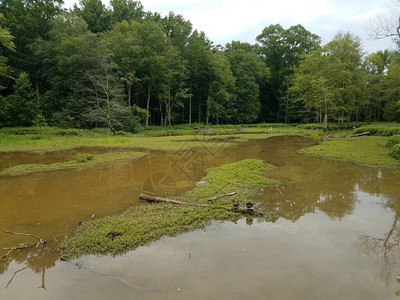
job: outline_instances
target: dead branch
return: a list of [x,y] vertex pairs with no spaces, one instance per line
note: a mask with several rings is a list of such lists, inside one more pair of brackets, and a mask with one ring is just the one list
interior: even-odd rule
[[214,197],[208,200],[209,201],[215,201],[215,200],[227,197],[232,196],[237,194],[237,192],[234,192],[226,194],[220,196]]
[[44,240],[37,236],[32,234],[22,233],[18,233],[12,232],[4,229],[2,230],[4,233],[13,234],[11,235],[27,236],[35,238],[39,241],[38,245],[39,243],[43,244],[46,244],[47,242],[48,241]]
[[7,257],[12,251],[17,250],[29,248],[33,247],[33,245],[32,244],[28,244],[26,245],[22,245],[17,247],[7,248],[3,248],[3,250],[9,250],[6,255],[2,256],[2,259],[6,259]]
[[350,137],[355,137],[364,136],[368,135],[369,137],[370,133],[369,131],[367,132],[360,133],[358,134],[350,135]]
[[139,198],[140,200],[144,200],[150,202],[156,202],[154,203],[161,202],[172,203],[172,204],[184,206],[199,207],[203,207],[217,209],[223,209],[227,211],[236,212],[244,214],[257,216],[261,216],[264,214],[257,212],[256,212],[251,208],[245,208],[237,207],[229,208],[222,206],[194,203],[189,203],[170,199],[159,197],[155,197],[149,196],[145,194],[140,194]]

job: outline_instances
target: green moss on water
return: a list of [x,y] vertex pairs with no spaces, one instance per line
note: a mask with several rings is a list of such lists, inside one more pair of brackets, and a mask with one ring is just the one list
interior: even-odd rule
[[375,165],[393,167],[400,166],[400,161],[391,156],[390,149],[386,148],[387,137],[373,136],[364,136],[366,137],[348,138],[336,139],[320,143],[319,145],[313,146],[299,150],[300,153],[334,159],[345,160],[368,165]]
[[[273,168],[259,160],[246,160],[210,169],[204,180],[211,182],[196,187],[179,198],[187,202],[212,204],[215,208],[203,207],[186,207],[164,203],[148,204],[132,207],[118,215],[85,221],[79,226],[71,237],[62,242],[59,248],[62,255],[71,258],[87,254],[121,254],[134,249],[142,245],[146,245],[165,236],[175,236],[181,233],[196,229],[203,228],[215,220],[221,221],[241,218],[241,214],[226,210],[222,207],[232,208],[232,197],[223,198],[211,203],[207,200],[218,195],[235,191],[238,193],[235,199],[241,201],[251,200],[264,186],[277,184],[277,182],[262,176],[264,172]],[[276,215],[269,213],[265,213],[264,220],[275,221]],[[112,230],[121,234],[112,239],[108,235]]]
[[112,152],[114,153],[99,154],[95,155],[89,154],[84,153],[75,155],[74,160],[64,162],[60,162],[49,164],[26,164],[14,166],[3,170],[0,174],[0,176],[14,176],[27,174],[36,172],[51,171],[65,169],[80,168],[84,168],[89,167],[95,165],[103,164],[115,161],[138,158],[142,157],[146,155],[146,153],[140,152]]

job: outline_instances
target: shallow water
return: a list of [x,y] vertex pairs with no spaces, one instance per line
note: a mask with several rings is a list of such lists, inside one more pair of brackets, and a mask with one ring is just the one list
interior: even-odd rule
[[[147,157],[84,169],[40,173],[10,178],[0,178],[0,227],[13,231],[33,233],[51,241],[43,250],[39,247],[15,252],[0,263],[0,299],[109,299],[113,297],[123,299],[373,299],[394,299],[400,292],[400,284],[397,279],[400,274],[399,255],[400,245],[400,172],[395,170],[364,167],[349,163],[299,155],[295,150],[310,144],[310,140],[299,137],[276,137],[265,140],[253,141],[228,148],[209,148],[205,142],[203,147],[193,151],[177,151],[172,153],[152,151]],[[279,188],[267,188],[258,196],[263,206],[278,213],[281,218],[275,223],[258,223],[250,218],[215,224],[203,231],[194,231],[175,237],[168,237],[118,257],[104,257],[86,256],[72,262],[60,261],[58,254],[52,251],[53,247],[83,219],[113,214],[123,210],[132,205],[141,205],[137,195],[143,191],[149,194],[172,196],[192,187],[205,173],[206,168],[240,160],[246,158],[259,158],[275,165],[277,169],[266,174],[283,182]],[[11,247],[34,240],[0,233],[1,247]]]

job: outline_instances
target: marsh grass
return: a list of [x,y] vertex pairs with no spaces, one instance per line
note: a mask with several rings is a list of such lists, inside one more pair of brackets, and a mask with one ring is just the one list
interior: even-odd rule
[[136,152],[115,152],[103,154],[98,154],[94,155],[85,153],[80,153],[76,155],[73,160],[65,162],[60,162],[49,164],[26,164],[14,166],[3,170],[0,174],[0,176],[14,176],[27,174],[36,172],[45,171],[51,171],[64,169],[79,168],[86,168],[91,166],[113,162],[114,161],[139,158],[144,156],[148,154],[141,152]]
[[[236,220],[242,216],[237,213],[226,210],[220,207],[232,207],[232,198],[221,198],[212,203],[217,208],[178,206],[166,203],[146,204],[132,207],[118,215],[84,221],[76,230],[72,236],[61,243],[59,250],[63,256],[72,258],[87,254],[121,254],[134,249],[142,245],[146,245],[165,236],[175,236],[181,233],[197,229],[204,228],[213,221]],[[209,169],[207,176],[203,179],[211,182],[194,188],[179,198],[188,202],[209,204],[208,199],[225,193],[234,191],[238,192],[235,200],[243,203],[254,198],[263,186],[278,184],[275,180],[268,179],[260,174],[274,168],[270,165],[266,164],[259,160],[245,160]],[[273,221],[277,218],[275,214],[265,212],[264,220]],[[107,236],[112,231],[122,234],[113,238]]]
[[334,159],[345,160],[361,164],[385,166],[400,166],[400,161],[391,156],[390,149],[385,146],[388,139],[387,137],[373,136],[364,136],[366,137],[336,139],[320,143],[319,145],[309,147],[299,150],[300,153]]

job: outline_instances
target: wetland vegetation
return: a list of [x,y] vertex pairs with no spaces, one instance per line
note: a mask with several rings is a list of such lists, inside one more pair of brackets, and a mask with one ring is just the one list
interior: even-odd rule
[[[396,251],[400,244],[399,216],[400,136],[400,58],[398,29],[386,34],[395,37],[396,49],[365,53],[360,38],[349,32],[340,32],[324,45],[320,37],[299,24],[285,28],[279,24],[269,24],[257,35],[255,44],[233,41],[223,46],[214,44],[204,33],[195,29],[190,21],[172,12],[164,16],[146,11],[139,1],[111,0],[108,7],[99,0],[83,0],[70,9],[65,9],[60,0],[3,0],[0,4],[0,218],[0,226],[6,229],[34,234],[48,241],[35,248],[21,236],[12,239],[0,236],[0,244],[9,251],[0,262],[0,280],[10,274],[6,289],[28,266],[35,273],[41,273],[41,288],[51,300],[64,293],[58,282],[55,295],[46,290],[45,277],[47,268],[67,277],[65,285],[87,293],[86,283],[91,281],[96,292],[100,283],[111,290],[98,289],[106,298],[177,298],[175,282],[184,282],[194,290],[193,281],[204,290],[224,291],[217,298],[247,298],[254,293],[261,297],[290,280],[288,293],[305,298],[330,298],[323,294],[326,285],[342,293],[349,280],[359,291],[356,298],[351,287],[343,298],[380,299],[400,292],[377,285],[370,274],[378,269],[368,253],[377,254],[383,263],[381,280],[386,284],[400,282],[390,269],[396,269]],[[139,200],[141,192],[176,200],[181,203],[146,203]],[[131,281],[147,277],[146,284],[158,278],[162,288],[143,289]],[[0,291],[0,298],[17,299],[24,291]],[[84,267],[85,275],[71,271],[71,267],[81,269],[81,260],[97,266]],[[184,300],[202,295],[203,291],[182,295]],[[246,286],[233,296],[229,293],[244,282]],[[188,275],[215,266],[192,278]],[[285,298],[280,289],[273,298]],[[73,292],[71,298],[83,297]],[[117,271],[111,271],[117,260]]]

